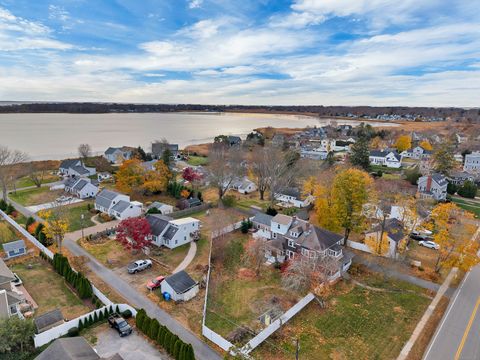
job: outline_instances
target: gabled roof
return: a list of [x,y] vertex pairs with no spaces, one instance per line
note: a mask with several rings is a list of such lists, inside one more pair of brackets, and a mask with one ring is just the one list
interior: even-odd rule
[[76,191],[81,191],[89,182],[87,180],[83,179],[81,179],[73,186],[73,190]]
[[47,327],[57,323],[64,320],[64,318],[60,310],[56,309],[51,311],[37,317],[34,320],[38,333],[39,332]]
[[70,168],[75,171],[79,174],[81,175],[85,175],[89,174],[89,172],[84,166],[80,165],[79,166],[75,166],[71,167]]
[[385,158],[388,154],[392,153],[399,162],[401,160],[401,156],[395,151],[383,150],[371,150],[369,156],[376,157],[380,157]]
[[279,194],[284,195],[295,197],[295,198],[300,199],[301,197],[301,193],[299,189],[297,188],[285,188],[280,191],[279,190]]
[[0,284],[2,284],[10,282],[14,280],[15,279],[13,274],[11,270],[10,270],[2,259],[0,259]]
[[197,285],[197,282],[190,277],[184,270],[181,271],[172,275],[168,277],[163,281],[165,281],[171,286],[176,293],[181,294],[186,292],[192,288]]
[[172,205],[167,204],[157,201],[153,202],[150,206],[149,204],[148,209],[155,208],[159,209],[164,206],[173,207]]
[[[386,220],[384,229],[387,233],[390,238],[396,242],[398,242],[404,238],[406,236],[402,222],[396,218],[391,218]],[[374,229],[375,232],[381,231],[381,225],[377,225]]]
[[2,245],[5,252],[16,251],[16,250],[25,248],[25,244],[24,240],[16,240],[18,241],[14,241],[7,243],[5,243]]
[[73,186],[80,180],[77,178],[68,178],[64,183],[65,187],[72,188],[73,188]]
[[131,203],[123,200],[120,200],[119,202],[115,204],[112,208],[112,211],[117,211],[115,212],[121,213],[130,207]]
[[97,204],[105,208],[109,208],[113,200],[120,194],[114,191],[108,190],[109,189],[105,189],[98,193],[95,200],[96,205]]
[[264,225],[271,226],[271,222],[273,218],[273,216],[264,213],[258,212],[257,212],[254,217],[252,221],[255,223],[263,224]]
[[99,355],[95,351],[84,338],[79,336],[80,337],[70,337],[55,339],[52,344],[45,349],[40,355],[35,358],[35,360],[96,360],[100,359]]
[[173,219],[172,218],[164,215],[158,214],[147,214],[146,218],[150,225],[152,235],[158,236],[162,234],[165,229],[169,226],[169,221]]
[[445,176],[441,174],[437,173],[435,173],[431,175],[432,180],[436,182],[439,186],[443,186],[447,184],[448,184],[448,182]]
[[284,225],[290,225],[293,220],[292,217],[285,215],[281,214],[277,214],[270,220],[273,222]]
[[62,168],[67,169],[72,167],[77,166],[77,164],[81,161],[77,159],[67,159],[62,161],[59,167]]
[[110,147],[105,151],[105,155],[111,155],[115,153],[117,151],[121,151],[120,148],[116,147]]
[[167,229],[167,230],[163,236],[165,238],[169,240],[173,239],[178,230],[178,228],[174,226],[169,226]]

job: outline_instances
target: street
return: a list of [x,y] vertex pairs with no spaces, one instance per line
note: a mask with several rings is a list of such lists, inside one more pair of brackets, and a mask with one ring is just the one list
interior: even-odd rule
[[477,265],[469,272],[453,296],[449,306],[436,331],[424,355],[424,360],[476,360],[480,359],[480,338],[479,334],[480,324],[480,265]]

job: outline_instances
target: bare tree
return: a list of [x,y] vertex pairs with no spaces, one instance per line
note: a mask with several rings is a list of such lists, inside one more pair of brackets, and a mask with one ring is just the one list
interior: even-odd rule
[[246,253],[247,259],[255,271],[255,275],[258,277],[259,276],[262,264],[266,261],[265,254],[265,242],[260,239],[255,239],[251,238],[248,242],[246,246]]
[[27,161],[28,157],[26,154],[18,150],[12,150],[5,146],[0,146],[0,186],[2,187],[3,197],[4,200],[7,201],[7,189],[10,182],[15,180],[14,178],[16,173],[15,172],[14,165]]
[[251,169],[254,176],[255,180],[260,196],[260,200],[264,200],[265,192],[269,189],[270,178],[269,174],[270,172],[271,154],[274,150],[275,153],[279,150],[275,150],[270,146],[268,147],[256,147],[253,151],[251,165]]
[[39,188],[43,182],[43,181],[45,177],[46,173],[44,170],[40,171],[37,171],[37,170],[33,164],[31,163],[28,168],[28,176],[35,186]]
[[287,187],[293,186],[300,177],[302,172],[300,164],[296,161],[292,161],[292,157],[287,156],[291,154],[287,153],[285,154],[277,151],[276,153],[272,152],[271,162],[269,163],[268,172],[270,195],[270,200],[273,204],[275,200],[275,194]]
[[78,148],[78,151],[80,158],[85,159],[91,156],[91,152],[92,154],[91,148],[89,144],[80,144]]
[[217,188],[220,201],[235,180],[244,175],[245,171],[242,154],[239,149],[228,149],[222,146],[223,147],[213,147],[210,153],[209,170],[208,178],[211,184],[212,185]]

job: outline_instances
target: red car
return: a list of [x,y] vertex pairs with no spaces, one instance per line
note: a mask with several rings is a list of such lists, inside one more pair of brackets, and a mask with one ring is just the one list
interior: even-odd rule
[[146,285],[149,290],[154,290],[160,287],[161,282],[166,278],[163,276],[159,276],[147,283],[147,285]]

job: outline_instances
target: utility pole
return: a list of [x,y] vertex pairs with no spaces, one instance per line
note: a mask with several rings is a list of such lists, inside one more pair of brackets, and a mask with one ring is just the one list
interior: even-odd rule
[[296,342],[296,360],[299,360],[299,340],[297,337]]
[[84,214],[81,214],[81,224],[82,236],[82,240],[84,240]]

